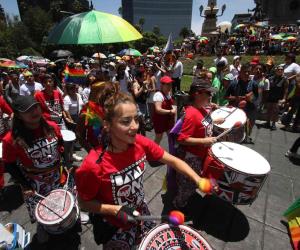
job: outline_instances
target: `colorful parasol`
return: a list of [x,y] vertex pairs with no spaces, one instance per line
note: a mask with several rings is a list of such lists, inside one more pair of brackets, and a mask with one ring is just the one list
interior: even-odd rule
[[124,42],[141,39],[142,35],[130,24],[125,20],[120,17],[99,11],[91,10],[92,11],[77,14],[67,17],[51,30],[47,40],[48,44],[102,44],[111,43]]
[[0,61],[0,67],[5,68],[19,69],[24,68],[28,68],[28,66],[22,63],[17,62],[10,60],[8,61]]
[[[130,49],[123,50],[118,54],[122,55],[129,56],[133,56],[138,57],[143,55],[139,52],[139,51],[135,49],[129,48]],[[121,53],[122,51],[122,54]]]
[[240,24],[236,25],[234,29],[236,29],[234,30],[240,29],[246,26],[245,24]]
[[105,54],[99,52],[95,52],[97,53],[94,53],[92,57],[95,58],[97,58],[100,59],[98,58],[102,59],[106,59],[107,58]]
[[281,35],[277,34],[275,35],[274,35],[270,38],[273,40],[283,40],[283,37]]
[[297,41],[297,38],[292,36],[289,36],[282,39],[284,40],[282,41],[293,42]]

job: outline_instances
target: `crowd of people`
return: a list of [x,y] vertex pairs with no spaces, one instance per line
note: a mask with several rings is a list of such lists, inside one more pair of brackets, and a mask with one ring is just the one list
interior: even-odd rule
[[[245,143],[253,143],[251,133],[258,114],[265,112],[266,128],[276,130],[279,114],[287,130],[298,131],[300,123],[300,67],[296,62],[296,56],[291,53],[287,54],[283,65],[276,65],[271,57],[266,64],[260,63],[260,58],[256,56],[249,62],[244,62],[241,56],[235,56],[231,66],[219,49],[212,68],[199,59],[193,70],[193,78],[186,103],[176,107],[177,93],[181,93],[181,79],[183,75],[183,65],[178,55],[172,51],[157,56],[137,57],[126,57],[101,64],[97,62],[85,63],[66,61],[62,66],[51,64],[46,68],[39,68],[20,70],[5,70],[1,71],[0,92],[0,139],[3,147],[2,154],[3,167],[0,176],[0,189],[3,188],[3,170],[7,171],[21,186],[32,223],[36,220],[34,211],[39,195],[46,196],[49,192],[64,185],[75,160],[83,163],[74,173],[68,183],[71,188],[76,184],[76,193],[81,210],[89,213],[94,228],[95,240],[110,250],[119,247],[130,249],[139,243],[149,229],[154,226],[154,222],[130,223],[129,218],[150,214],[143,189],[143,175],[145,171],[145,161],[160,162],[169,166],[176,171],[177,192],[173,199],[174,208],[184,210],[188,200],[197,188],[203,191],[200,184],[204,179],[200,175],[209,147],[218,141],[213,132],[213,124],[223,124],[224,119],[212,119],[210,113],[220,107],[229,106],[244,110],[247,116]],[[176,140],[180,146],[176,155],[171,155],[159,145],[164,133],[168,134],[175,124],[175,117],[183,119]],[[84,84],[76,84],[65,77],[66,63],[68,68],[84,69],[86,76]],[[64,147],[63,129],[73,131],[76,135],[76,141],[69,149]],[[38,223],[37,238],[42,245],[48,239],[46,230]],[[78,149],[85,149],[88,155],[83,159],[72,151]],[[154,142],[146,137],[146,132],[153,129],[155,134]],[[290,156],[298,151],[295,145],[287,154]]]
[[187,55],[189,53],[199,54],[204,56],[214,55],[216,48],[221,48],[222,52],[227,55],[257,54],[272,55],[287,53],[299,53],[299,30],[297,26],[289,26],[285,25],[281,26],[269,26],[262,22],[254,24],[240,24],[233,28],[230,34],[228,30],[224,32],[220,32],[216,35],[210,38],[206,37],[199,37],[199,39],[192,37],[186,38],[181,45],[181,50],[183,51],[183,55]]

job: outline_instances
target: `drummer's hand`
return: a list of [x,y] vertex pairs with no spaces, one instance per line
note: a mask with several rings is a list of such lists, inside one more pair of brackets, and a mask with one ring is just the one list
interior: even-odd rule
[[24,189],[23,187],[23,191],[22,189],[23,193],[24,199],[29,199],[27,198],[31,197],[35,195],[35,191],[31,189]]
[[171,112],[169,112],[173,115],[175,115],[177,111],[176,112],[176,108],[172,108]]
[[209,146],[217,142],[217,138],[215,137],[207,137],[202,139],[204,145]]
[[198,183],[198,187],[200,191],[206,193],[206,194],[210,194],[214,192],[218,192],[219,190],[219,188],[215,180],[216,179],[210,178],[201,178],[199,182]]
[[121,206],[119,210],[116,215],[117,219],[118,219],[123,223],[125,224],[130,223],[134,223],[136,222],[134,218],[135,216],[139,216],[139,212],[134,209],[135,208],[129,208],[131,207],[124,205],[126,206]]
[[211,106],[213,110],[215,110],[219,108],[219,105],[215,103],[211,103]]
[[218,124],[222,124],[225,120],[225,118],[217,118],[213,120],[213,123]]

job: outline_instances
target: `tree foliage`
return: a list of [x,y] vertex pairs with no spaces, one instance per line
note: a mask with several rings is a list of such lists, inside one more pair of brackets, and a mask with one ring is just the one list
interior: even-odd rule
[[187,27],[183,27],[180,31],[179,36],[180,36],[184,38],[188,37],[190,35],[190,31]]

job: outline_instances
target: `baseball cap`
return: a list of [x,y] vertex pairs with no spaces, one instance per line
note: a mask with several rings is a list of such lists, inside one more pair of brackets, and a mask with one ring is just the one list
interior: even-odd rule
[[234,56],[233,59],[234,61],[241,58],[240,56]]
[[250,63],[250,65],[256,65],[260,63],[260,58],[256,56],[254,57],[253,57]]
[[27,71],[22,74],[26,77],[31,76],[33,75],[31,71]]
[[14,111],[17,111],[22,113],[26,112],[32,107],[39,104],[39,103],[33,96],[29,95],[30,96],[18,96],[14,101],[12,106]]
[[170,84],[174,81],[170,78],[172,77],[167,76],[163,76],[160,80],[161,83],[164,84]]
[[217,89],[213,87],[206,81],[202,79],[199,79],[195,81],[191,84],[189,93],[192,94],[198,91],[206,91],[214,93],[217,92]]
[[234,80],[234,78],[233,74],[229,73],[225,75],[223,79],[226,80],[230,81]]
[[215,74],[217,72],[217,68],[215,67],[210,67],[209,69],[209,73],[210,72]]

